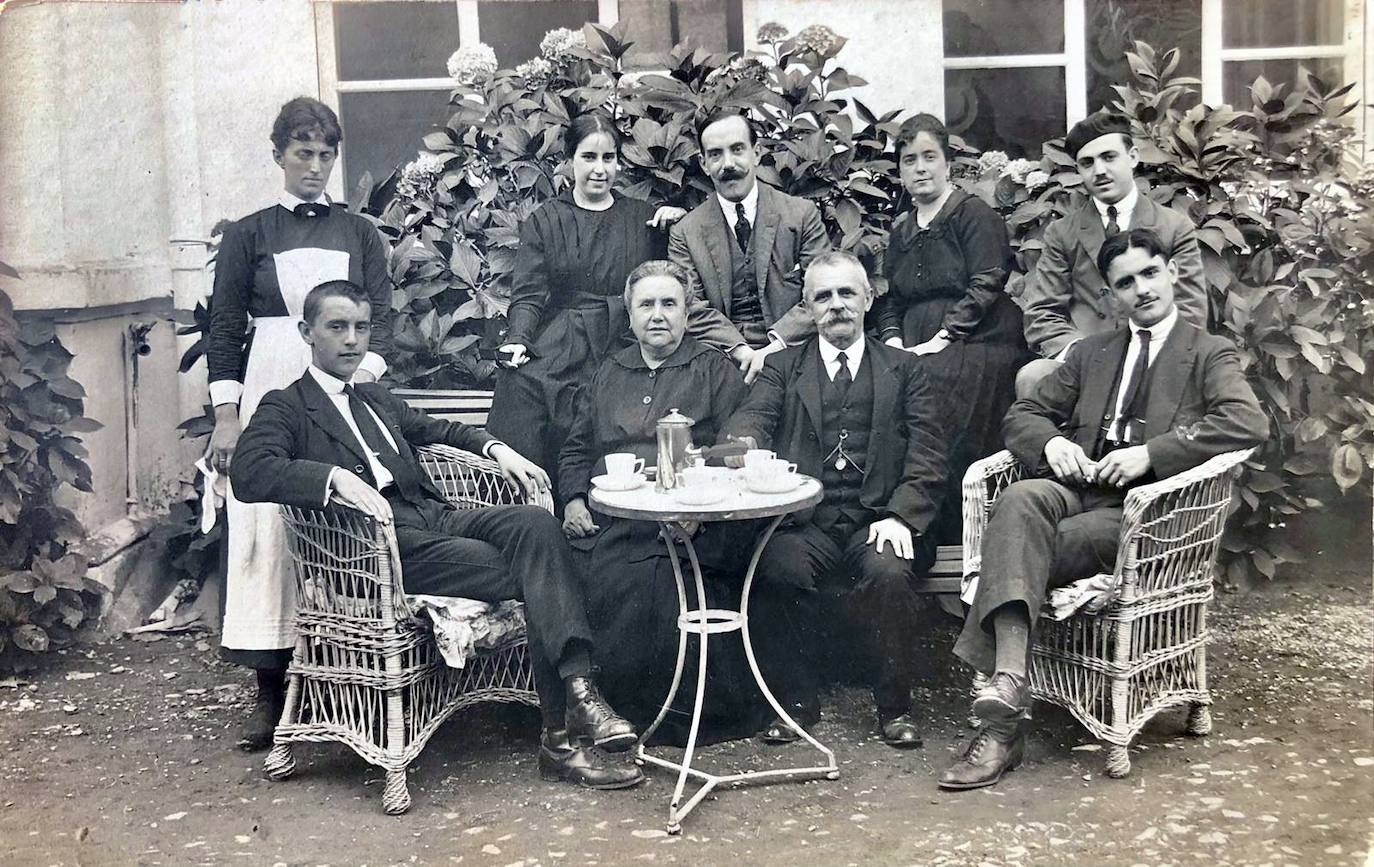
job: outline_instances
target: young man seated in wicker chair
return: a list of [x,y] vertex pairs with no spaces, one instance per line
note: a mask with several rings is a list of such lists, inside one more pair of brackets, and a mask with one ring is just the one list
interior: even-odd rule
[[231,466],[231,481],[240,500],[319,508],[334,502],[394,525],[406,592],[464,597],[490,602],[516,598],[525,602],[530,657],[544,718],[539,764],[542,776],[594,788],[623,788],[642,781],[642,772],[621,753],[636,742],[635,730],[603,700],[591,678],[592,643],[583,596],[560,523],[550,512],[530,504],[459,510],[446,502],[422,469],[411,447],[439,443],[482,454],[496,462],[507,479],[530,495],[549,486],[544,470],[478,428],[429,418],[374,383],[350,383],[369,345],[370,304],[366,292],[349,281],[330,281],[314,288],[305,298],[300,333],[311,348],[312,364],[296,383],[266,395],[241,438]]
[[983,725],[966,749],[938,780],[941,788],[966,789],[992,785],[1022,760],[1025,721],[1030,717],[1029,660],[1034,627],[1048,588],[1114,569],[1126,493],[1132,486],[1178,474],[1222,453],[1257,445],[1267,433],[1267,422],[1244,375],[1237,352],[1228,340],[1206,333],[1180,319],[1173,299],[1180,272],[1158,235],[1144,228],[1108,237],[1096,263],[1129,320],[1129,328],[1082,338],[1062,365],[1011,407],[1004,424],[1006,447],[1037,477],[1012,483],[994,503],[984,535],[976,595],[955,648],[955,653],[992,678],[972,704]]

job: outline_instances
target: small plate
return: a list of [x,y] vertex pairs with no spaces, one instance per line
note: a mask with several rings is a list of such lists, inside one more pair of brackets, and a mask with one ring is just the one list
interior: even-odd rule
[[752,492],[762,494],[779,494],[791,492],[801,485],[802,479],[794,473],[789,473],[775,482],[764,483],[745,477],[745,487]]
[[674,500],[685,505],[693,505],[697,506],[715,503],[725,498],[728,492],[725,486],[720,484],[712,484],[703,486],[686,486],[674,489],[671,495]]
[[626,476],[616,477],[605,474],[596,476],[591,479],[593,485],[603,490],[613,492],[634,490],[645,484],[646,479],[642,472]]

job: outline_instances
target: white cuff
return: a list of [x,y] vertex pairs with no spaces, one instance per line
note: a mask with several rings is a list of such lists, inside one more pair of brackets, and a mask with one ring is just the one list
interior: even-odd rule
[[767,333],[770,343],[777,344],[779,348],[784,349],[787,347],[787,343],[775,330],[769,330]]
[[335,475],[341,468],[336,466],[331,469],[327,477],[324,494],[322,502],[322,506],[328,506],[332,496],[332,482]]
[[489,459],[494,460],[491,456],[491,452],[493,448],[499,445],[506,445],[503,441],[493,439],[487,443],[482,448],[483,456]]
[[369,351],[365,355],[362,361],[359,365],[359,368],[373,375],[375,381],[379,381],[388,368],[388,366],[384,358],[376,353]]
[[1058,353],[1054,356],[1053,360],[1061,362],[1066,361],[1068,353],[1080,338],[1071,341]]
[[243,384],[233,380],[220,380],[209,383],[209,394],[213,405],[218,406],[226,404],[238,404],[243,392]]

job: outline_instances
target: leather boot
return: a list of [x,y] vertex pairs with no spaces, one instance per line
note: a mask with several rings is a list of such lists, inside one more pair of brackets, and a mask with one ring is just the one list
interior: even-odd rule
[[[776,717],[770,724],[755,735],[764,742],[775,745],[789,744],[801,739],[801,734],[780,717]],[[797,724],[808,731],[818,723],[821,713],[818,700],[813,698],[806,701],[789,703],[786,707],[788,713]]]
[[938,784],[942,789],[963,790],[994,785],[1006,773],[1018,766],[1024,758],[1024,736],[1019,723],[986,723],[982,726],[959,758],[941,775]]
[[582,675],[566,678],[566,700],[565,723],[568,738],[574,746],[595,746],[613,752],[628,750],[637,740],[637,736],[631,723],[618,715],[600,694],[591,678]]
[[626,757],[609,754],[595,746],[573,746],[566,730],[545,730],[541,740],[538,762],[541,779],[549,781],[567,781],[585,788],[603,790],[627,788],[641,783],[645,778],[641,768]]
[[281,717],[284,708],[286,687],[286,669],[257,669],[257,695],[253,709],[241,727],[237,747],[246,752],[255,752],[267,749],[272,745],[275,728]]

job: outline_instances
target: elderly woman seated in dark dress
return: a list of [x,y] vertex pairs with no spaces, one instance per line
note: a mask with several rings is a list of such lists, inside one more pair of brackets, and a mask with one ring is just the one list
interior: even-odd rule
[[[671,683],[678,645],[678,598],[668,551],[655,523],[611,518],[591,511],[586,500],[593,476],[605,471],[603,457],[609,453],[632,452],[650,466],[656,463],[656,422],[675,409],[694,420],[693,438],[696,443],[715,443],[719,428],[743,400],[747,389],[736,366],[724,355],[686,335],[688,276],[677,264],[652,259],[633,270],[627,279],[624,300],[637,343],[609,355],[579,394],[576,413],[559,461],[560,493],[565,505],[564,529],[584,558],[590,621],[599,650],[600,683],[607,699],[641,727],[654,720]],[[751,678],[738,636],[712,644],[702,742],[749,735],[766,723],[769,713]],[[703,524],[694,542],[706,579],[708,603],[737,604],[751,527],[745,522]],[[696,677],[685,674],[681,691],[655,739],[684,743]],[[772,607],[784,602],[775,588],[757,586],[751,601],[751,617],[768,618]],[[787,649],[758,647],[760,655]]]

